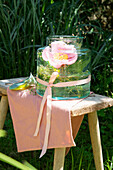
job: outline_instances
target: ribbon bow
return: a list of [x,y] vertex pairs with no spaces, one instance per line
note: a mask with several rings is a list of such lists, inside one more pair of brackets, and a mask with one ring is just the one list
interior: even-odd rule
[[88,78],[76,81],[64,82],[53,84],[53,83],[55,80],[58,74],[58,72],[53,72],[50,78],[49,83],[38,78],[37,79],[37,80],[39,83],[44,85],[48,87],[46,89],[41,103],[39,115],[36,128],[35,131],[34,136],[37,136],[39,132],[39,129],[42,116],[44,105],[47,99],[47,110],[46,114],[47,120],[45,134],[44,143],[40,157],[41,158],[46,152],[48,144],[48,140],[50,128],[51,116],[51,108],[52,92],[51,87],[62,87],[73,86],[89,83],[91,79],[91,75],[90,74]]
[[57,72],[53,72],[50,78],[49,83],[42,80],[38,78],[37,79],[38,82],[42,84],[47,86],[47,88],[46,89],[41,103],[39,115],[36,128],[34,135],[34,136],[38,136],[37,135],[39,131],[40,124],[42,116],[44,105],[47,99],[47,110],[46,114],[47,120],[45,134],[44,143],[40,157],[40,158],[46,153],[48,142],[48,138],[50,129],[51,113],[51,104],[52,94],[51,87],[53,86],[53,82],[54,82],[58,74]]

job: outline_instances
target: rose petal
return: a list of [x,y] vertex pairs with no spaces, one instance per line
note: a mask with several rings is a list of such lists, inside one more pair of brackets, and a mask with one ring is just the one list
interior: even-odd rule
[[42,58],[46,61],[49,61],[49,58],[51,54],[50,51],[50,47],[48,46],[43,50],[42,54]]
[[59,52],[59,49],[64,47],[65,45],[65,43],[61,41],[55,41],[51,43],[51,52]]

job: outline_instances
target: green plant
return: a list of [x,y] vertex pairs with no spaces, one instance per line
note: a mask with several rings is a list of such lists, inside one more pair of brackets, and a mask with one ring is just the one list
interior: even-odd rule
[[[22,1],[18,0],[18,1],[14,0],[10,2],[2,1],[0,0],[0,62],[1,68],[0,75],[0,79],[5,78],[20,76],[25,76],[29,75],[29,72],[36,73],[36,51],[38,47],[45,45],[45,41],[47,36],[51,34],[51,35],[58,34],[72,34],[80,36],[84,36],[84,46],[91,49],[92,53],[92,71],[98,67],[102,66],[111,62],[110,52],[113,46],[111,45],[113,34],[107,31],[103,30],[102,26],[98,20],[92,20],[89,16],[95,12],[100,10],[100,6],[95,9],[95,2],[92,7],[91,1],[88,3],[83,1],[82,4],[80,0],[76,1],[72,0],[72,1],[63,0],[65,1],[53,1],[47,2],[49,1],[34,0]],[[108,55],[108,61],[106,55]]]
[[0,161],[2,161],[11,165],[19,169],[24,170],[38,170],[35,168],[30,164],[26,161],[25,160],[24,164],[21,163],[17,161],[2,153],[0,153]]
[[108,151],[107,152],[107,159],[105,163],[105,170],[113,170],[113,155],[112,157],[110,161],[110,159]]

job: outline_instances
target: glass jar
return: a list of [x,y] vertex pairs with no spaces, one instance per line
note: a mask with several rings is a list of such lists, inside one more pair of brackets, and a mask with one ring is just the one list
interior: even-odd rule
[[[49,37],[47,38],[47,42],[48,46],[40,48],[37,51],[37,77],[45,81],[49,82],[50,76],[51,76],[53,72],[57,71],[59,74],[54,82],[54,83],[65,82],[87,79],[90,74],[90,65],[91,59],[90,50],[88,49],[81,49],[83,37],[78,38],[80,37],[71,36],[52,36],[54,37]],[[90,82],[88,83],[74,86],[62,87],[52,87],[52,95],[53,99],[57,99],[60,100],[64,99],[82,98],[87,97],[90,93]],[[37,93],[42,96],[44,95],[45,90],[47,87],[39,83],[37,85]]]

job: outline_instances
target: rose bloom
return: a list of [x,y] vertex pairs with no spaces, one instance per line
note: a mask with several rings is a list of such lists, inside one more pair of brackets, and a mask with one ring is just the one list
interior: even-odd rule
[[44,49],[42,53],[42,57],[45,61],[49,61],[50,65],[51,65],[56,68],[60,68],[63,65],[68,64],[66,65],[70,65],[74,63],[75,63],[78,57],[77,52],[74,46],[75,45],[68,45],[65,43],[61,41],[56,41],[51,43],[51,48],[48,46]]

